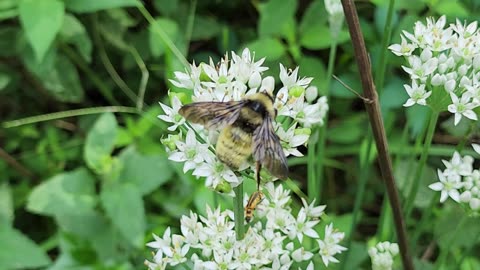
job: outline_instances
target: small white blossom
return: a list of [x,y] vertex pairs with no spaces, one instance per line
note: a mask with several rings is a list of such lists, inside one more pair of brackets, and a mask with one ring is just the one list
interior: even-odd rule
[[472,120],[477,120],[477,117],[474,111],[472,109],[476,107],[475,104],[471,103],[471,97],[469,93],[464,93],[459,101],[458,97],[455,94],[451,92],[450,95],[453,103],[448,106],[448,111],[454,114],[455,119],[454,120],[454,124],[457,125],[460,121],[462,117],[463,116],[464,116]]
[[337,244],[344,238],[344,233],[335,231],[333,228],[333,224],[331,223],[325,227],[325,235],[324,240],[317,240],[319,247],[319,253],[321,256],[323,262],[327,267],[330,262],[337,263],[339,262],[334,256],[347,249],[344,247]]
[[410,98],[403,104],[404,107],[408,107],[413,105],[416,104],[422,105],[426,105],[426,99],[430,96],[432,92],[431,91],[427,92],[425,90],[425,84],[416,85],[418,84],[415,80],[412,82],[412,86],[405,84],[404,86],[406,91]]
[[438,170],[438,172],[439,182],[434,183],[429,185],[429,188],[435,191],[440,191],[441,195],[440,202],[444,202],[449,197],[453,199],[454,201],[459,202],[460,198],[460,195],[459,190],[462,186],[462,184],[459,180],[459,179],[450,175],[445,175],[442,171]]
[[173,123],[175,125],[168,127],[168,130],[172,131],[176,130],[179,126],[185,123],[185,120],[178,112],[182,105],[180,101],[176,95],[172,99],[172,108],[164,104],[160,103],[160,105],[164,111],[165,115],[160,115],[159,118],[164,121],[169,123]]

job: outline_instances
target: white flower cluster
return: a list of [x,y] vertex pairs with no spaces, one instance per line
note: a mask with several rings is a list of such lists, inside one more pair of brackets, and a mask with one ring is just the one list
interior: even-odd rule
[[[181,221],[181,235],[172,234],[168,227],[162,238],[154,235],[155,240],[146,245],[156,250],[152,262],[148,261],[145,262],[149,269],[155,270],[164,269],[168,266],[174,266],[179,264],[188,265],[187,269],[199,270],[204,269],[290,269],[296,266],[303,266],[308,265],[305,269],[314,270],[313,258],[318,255],[327,267],[330,262],[339,262],[334,256],[347,249],[337,244],[344,238],[344,233],[334,230],[332,223],[326,226],[324,239],[322,241],[315,229],[319,224],[319,218],[323,215],[325,206],[315,206],[313,201],[310,205],[303,200],[303,206],[295,217],[289,205],[290,201],[289,191],[283,189],[282,184],[275,187],[271,182],[266,185],[266,197],[257,207],[255,218],[257,221],[250,226],[243,240],[236,240],[232,211],[228,210],[222,211],[218,208],[213,211],[207,207],[207,216],[203,217],[191,212],[189,216],[182,216]],[[317,240],[318,246],[318,252],[307,251],[302,244],[304,237]]]
[[[442,160],[446,168],[444,171],[438,170],[439,181],[428,186],[433,190],[441,192],[440,202],[445,202],[449,197],[455,201],[463,204],[474,213],[480,213],[480,169],[473,169],[474,158],[468,155],[463,157],[456,151],[450,161]],[[480,145],[473,145],[475,151],[480,154]]]
[[394,257],[399,253],[399,249],[398,244],[394,243],[386,242],[381,242],[376,245],[368,250],[368,252],[372,262],[372,270],[391,270],[393,266],[394,261]]
[[401,44],[392,44],[389,48],[396,56],[403,56],[407,59],[408,65],[403,67],[404,71],[408,73],[412,81],[412,85],[404,85],[409,97],[404,106],[408,107],[416,104],[433,106],[440,110],[447,110],[453,114],[456,126],[463,116],[473,120],[477,120],[477,114],[472,110],[480,105],[480,45],[480,33],[477,28],[477,21],[467,24],[457,19],[456,23],[446,27],[446,17],[442,16],[436,21],[432,18],[427,18],[426,26],[421,22],[415,22],[413,34],[405,31],[401,37]]
[[[275,78],[268,76],[262,79],[261,73],[269,68],[261,66],[265,58],[255,62],[249,50],[245,49],[240,57],[233,52],[231,61],[227,56],[216,66],[211,59],[209,64],[191,65],[189,73],[175,72],[176,79],[170,81],[177,87],[192,90],[192,102],[209,101],[227,102],[232,100],[237,101],[248,95],[265,91],[273,96],[275,84]],[[207,130],[202,126],[193,124],[189,126],[179,112],[182,104],[177,95],[171,95],[172,108],[160,102],[164,114],[158,116],[161,120],[173,124],[167,129],[179,133],[170,135],[162,140],[170,155],[169,159],[178,162],[184,162],[184,173],[193,169],[193,175],[200,177],[206,177],[206,186],[221,192],[232,194],[231,188],[240,184],[243,180],[215,156],[215,145],[219,130]],[[283,85],[276,94],[274,106],[278,111],[277,122],[274,127],[284,149],[285,155],[303,156],[296,148],[307,143],[313,125],[321,125],[328,110],[326,97],[318,97],[317,88],[309,85],[313,78],[298,78],[298,67],[292,71],[288,71],[284,66],[280,65],[280,80]],[[251,163],[239,170],[251,170]]]

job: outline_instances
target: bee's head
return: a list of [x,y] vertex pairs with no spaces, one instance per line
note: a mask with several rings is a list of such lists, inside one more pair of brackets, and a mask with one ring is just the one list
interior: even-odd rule
[[248,105],[249,108],[265,117],[268,114],[269,117],[274,118],[276,117],[276,111],[274,107],[273,106],[274,100],[272,96],[268,93],[266,91],[257,93],[254,94],[246,97],[246,99],[250,101]]

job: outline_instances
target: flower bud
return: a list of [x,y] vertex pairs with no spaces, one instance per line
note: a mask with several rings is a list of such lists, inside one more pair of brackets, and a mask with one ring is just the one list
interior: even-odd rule
[[474,209],[475,211],[479,209],[480,209],[480,199],[476,198],[472,198],[472,201],[471,199],[469,204],[473,211]]
[[422,61],[423,62],[425,62],[432,58],[432,52],[428,49],[426,49],[421,53],[420,58]]
[[442,53],[438,56],[438,60],[439,64],[443,63],[447,60],[447,56],[443,53]]
[[448,64],[446,63],[442,63],[438,65],[438,72],[442,74],[443,74],[447,71],[448,67]]
[[461,87],[465,87],[465,85],[471,85],[471,81],[468,77],[464,76],[460,79],[460,81],[459,86]]
[[444,86],[446,91],[451,92],[455,91],[456,81],[452,79],[453,80],[448,80],[445,84]]
[[250,77],[248,83],[249,87],[251,88],[255,88],[259,87],[262,82],[262,79],[260,73],[257,71],[255,71]]
[[390,253],[393,255],[395,255],[399,253],[399,247],[397,243],[391,243],[390,248]]
[[454,68],[455,66],[455,61],[453,57],[449,57],[446,62],[446,63],[449,69],[450,68]]
[[181,136],[178,134],[174,134],[176,135],[169,134],[168,137],[160,140],[162,144],[166,147],[167,147],[167,151],[173,151],[177,149],[175,142],[181,140]]
[[305,88],[301,86],[293,86],[293,87],[289,89],[289,95],[293,97],[299,98],[301,96],[305,93]]
[[434,75],[431,80],[431,84],[434,86],[438,86],[444,84],[445,80],[445,76],[443,75],[441,75],[437,73],[437,74]]
[[480,55],[476,55],[473,59],[473,67],[475,70],[479,70],[480,68]]
[[467,74],[469,68],[470,67],[464,64],[460,66],[457,71],[460,76],[465,76],[463,75]]
[[471,192],[467,190],[468,191],[463,192],[460,196],[460,201],[465,203],[470,202],[472,197]]
[[305,93],[305,97],[307,101],[307,102],[311,103],[312,102],[318,97],[318,88],[315,86],[308,86]]
[[232,191],[232,187],[230,183],[223,179],[222,179],[220,183],[215,187],[215,191],[219,192],[220,193],[225,193],[227,194],[231,192]]

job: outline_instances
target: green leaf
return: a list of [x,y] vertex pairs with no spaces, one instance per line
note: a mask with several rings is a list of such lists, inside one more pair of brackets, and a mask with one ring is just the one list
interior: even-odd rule
[[410,136],[411,138],[415,138],[419,135],[426,124],[428,122],[426,122],[430,114],[430,108],[426,106],[416,105],[406,108],[407,124],[410,129],[411,129]]
[[387,111],[388,109],[401,108],[402,106],[409,97],[404,89],[403,85],[403,81],[397,78],[398,77],[393,77],[387,81],[383,91],[380,98],[380,102],[382,111]]
[[352,117],[347,118],[342,121],[337,125],[329,128],[327,135],[328,139],[336,143],[349,144],[357,142],[363,137],[364,137],[366,133],[365,126],[365,120],[366,120],[364,115],[356,115]]
[[300,60],[299,64],[300,68],[299,72],[300,72],[301,77],[315,77],[311,84],[312,85],[317,86],[321,93],[325,93],[326,75],[326,69],[323,63],[320,59],[315,57],[303,56]]
[[0,185],[0,226],[5,225],[11,225],[13,221],[14,215],[13,200],[10,185],[9,187],[8,183],[4,183]]
[[221,29],[221,26],[216,19],[212,17],[198,16],[199,17],[195,17],[195,24],[194,22],[192,33],[191,40],[195,41],[198,40],[204,40],[212,38],[216,36],[220,33]]
[[18,16],[18,10],[17,8],[18,4],[17,0],[4,0],[0,1],[0,21],[3,20],[12,18]]
[[258,56],[265,57],[270,61],[278,60],[286,54],[286,49],[283,43],[279,40],[275,38],[261,38],[251,43],[246,45],[248,48]]
[[[11,77],[7,74],[2,72],[1,74],[0,72],[0,91],[4,90],[7,87],[11,80]],[[1,73],[1,69],[0,71]]]
[[144,208],[141,194],[135,185],[129,183],[125,184],[116,183],[109,185],[104,185],[102,188],[101,197],[101,201],[107,215],[122,234],[133,246],[140,247],[143,245],[143,241],[145,230],[145,210]]
[[7,57],[11,56],[12,57],[16,56],[18,48],[17,37],[20,36],[21,31],[19,27],[15,27],[4,25],[0,28],[0,56],[4,56]]
[[[314,50],[329,48],[331,46],[332,42],[331,34],[328,25],[312,24],[305,28],[300,34],[300,44],[306,48]],[[350,38],[348,31],[343,28],[338,34],[337,43],[340,44],[346,41]]]
[[87,136],[84,151],[84,157],[85,161],[90,168],[100,173],[108,171],[111,163],[107,162],[111,159],[110,155],[114,148],[117,134],[117,123],[115,117],[112,113],[104,113],[97,119]]
[[168,38],[175,44],[177,44],[176,41],[180,39],[180,36],[178,26],[176,22],[172,20],[163,18],[156,18],[156,25],[153,24],[149,26],[150,40],[150,48],[152,55],[157,57],[163,55],[168,47],[166,46],[163,37],[157,31],[163,31]]
[[30,44],[35,52],[37,61],[40,63],[54,40],[62,24],[65,11],[63,2],[59,0],[44,0],[40,1],[36,0],[22,0],[19,5],[19,13],[21,22],[27,38]]
[[73,212],[79,214],[90,213],[96,204],[95,197],[95,193],[94,180],[89,172],[84,167],[71,172],[59,174],[42,183],[34,188],[28,198],[27,205],[28,210],[35,213],[54,216],[68,214]]
[[120,180],[126,183],[130,183],[136,186],[142,195],[148,194],[166,182],[171,178],[173,173],[172,168],[168,159],[165,155],[143,155],[137,152],[133,146],[127,148],[121,153],[119,158],[123,165],[123,169],[120,175]]
[[16,269],[35,268],[44,267],[51,263],[48,257],[41,248],[40,248],[31,240],[18,231],[8,226],[0,224],[0,242],[3,246],[0,250],[0,269]]
[[445,15],[449,18],[451,17],[455,17],[464,18],[469,16],[469,11],[464,7],[462,3],[457,0],[439,0],[441,1],[436,1],[436,3],[432,5],[431,6],[432,9],[439,14]]
[[139,5],[139,1],[135,0],[100,0],[102,1],[94,0],[65,0],[66,8],[71,11],[80,13],[95,12],[100,10],[116,8],[121,7],[131,7]]
[[66,42],[74,45],[82,57],[87,62],[91,62],[92,44],[91,40],[85,28],[81,22],[75,17],[70,15],[71,14],[66,14],[62,27],[59,34],[62,39]]
[[259,8],[260,18],[258,25],[258,32],[260,37],[274,36],[277,35],[282,36],[285,24],[294,20],[295,13],[297,9],[297,1],[293,0],[271,0],[265,3],[259,4]]

